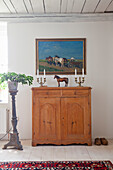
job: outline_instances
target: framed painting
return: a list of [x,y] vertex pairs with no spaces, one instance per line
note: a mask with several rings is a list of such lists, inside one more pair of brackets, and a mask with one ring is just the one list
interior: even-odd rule
[[46,74],[50,75],[54,74],[71,75],[75,74],[75,69],[77,70],[77,74],[82,74],[82,69],[84,69],[84,74],[86,74],[86,39],[84,38],[75,38],[71,39],[36,39],[36,75],[37,73],[37,69],[39,72],[39,74],[43,74],[45,69]]

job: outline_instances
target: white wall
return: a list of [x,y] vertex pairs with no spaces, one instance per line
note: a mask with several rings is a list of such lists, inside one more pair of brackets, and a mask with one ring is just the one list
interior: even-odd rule
[[[87,38],[87,79],[85,85],[92,87],[92,132],[93,138],[98,136],[102,137],[103,136],[107,138],[113,138],[113,104],[112,105],[113,97],[113,65],[112,67],[113,59],[113,22],[91,22],[87,23],[8,23],[8,37],[9,59],[9,70],[12,71],[24,73],[30,75],[35,75],[35,39],[38,38]],[[19,129],[20,138],[27,139],[31,138],[32,134],[32,104],[31,87],[19,85],[19,91],[17,97],[17,113],[19,117],[18,129]],[[53,76],[49,77],[47,82],[48,86],[57,86],[56,82],[53,78]],[[70,80],[70,86],[75,86],[74,80],[74,76],[69,76]]]

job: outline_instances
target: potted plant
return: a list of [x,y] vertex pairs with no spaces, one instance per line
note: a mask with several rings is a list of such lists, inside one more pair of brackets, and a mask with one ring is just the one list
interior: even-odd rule
[[9,73],[4,73],[0,74],[0,86],[3,82],[7,81],[8,83],[9,91],[13,91],[17,90],[18,83],[26,84],[31,85],[33,81],[33,77],[31,76],[27,76],[24,74],[18,74],[14,72],[7,72]]

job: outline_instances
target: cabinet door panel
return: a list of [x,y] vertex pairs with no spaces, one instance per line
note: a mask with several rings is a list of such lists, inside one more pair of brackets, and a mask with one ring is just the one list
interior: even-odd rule
[[84,133],[84,109],[77,103],[68,103],[67,106],[67,120],[68,124],[67,129],[67,134],[70,135],[75,135],[75,134],[79,135],[83,135]]
[[35,139],[41,141],[43,143],[51,143],[53,140],[53,144],[55,142],[57,142],[57,140],[60,140],[60,99],[56,98],[36,98],[34,109],[35,114],[34,117],[34,135]]
[[80,140],[87,138],[87,135],[90,134],[90,130],[89,126],[90,122],[90,116],[88,110],[88,97],[82,97],[80,98],[62,98],[61,101],[61,127],[62,125],[61,131],[62,137],[62,141],[65,140],[73,142],[79,139]]

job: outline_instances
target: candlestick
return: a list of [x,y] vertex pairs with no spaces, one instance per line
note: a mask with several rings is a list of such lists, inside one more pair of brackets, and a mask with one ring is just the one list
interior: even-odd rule
[[44,70],[44,79],[45,77],[45,68]]
[[75,77],[77,74],[77,70],[75,68]]
[[82,68],[82,75],[84,78],[84,68]]
[[39,69],[37,69],[37,77],[39,74]]

